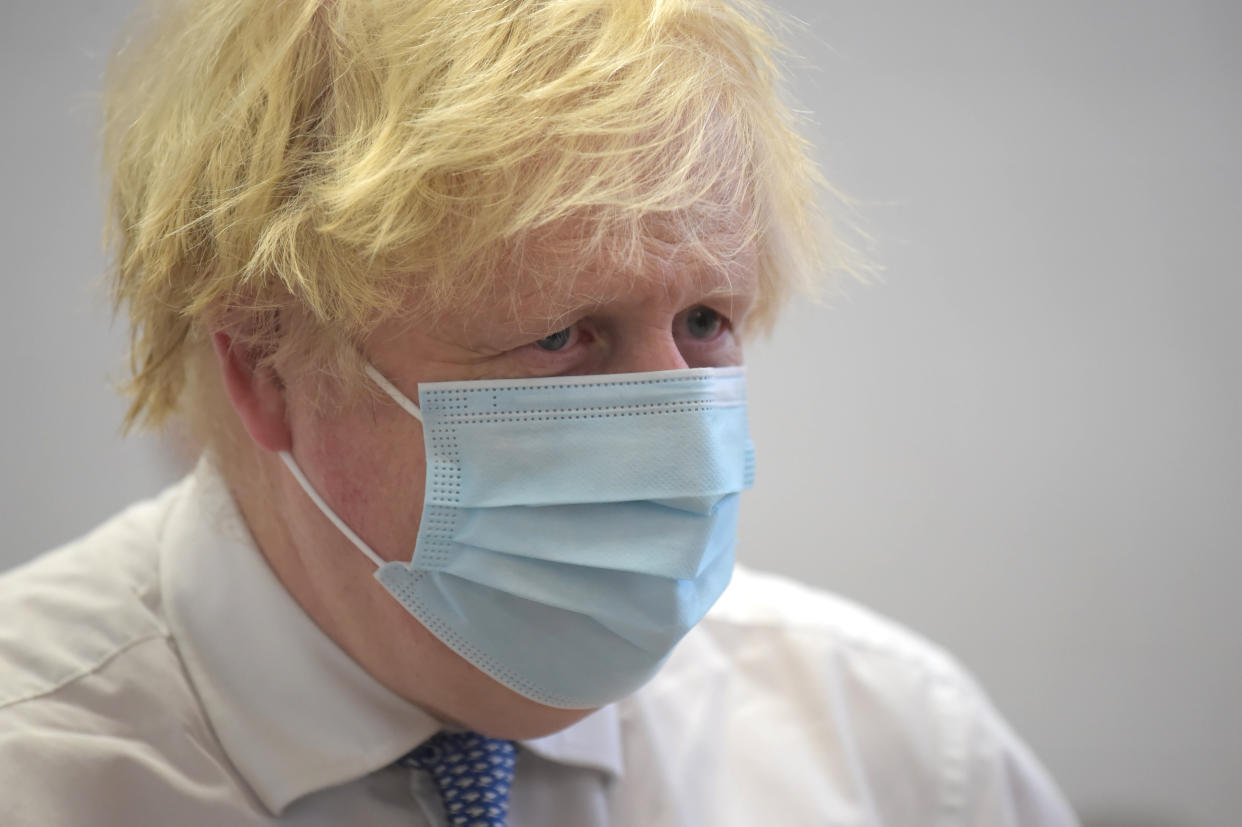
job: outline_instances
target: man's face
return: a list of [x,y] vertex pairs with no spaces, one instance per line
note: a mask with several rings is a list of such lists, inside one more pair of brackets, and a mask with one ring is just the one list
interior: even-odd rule
[[[513,274],[482,300],[427,321],[385,324],[370,339],[363,354],[406,395],[415,400],[420,382],[620,373],[737,365],[742,361],[741,328],[756,296],[754,255],[740,258],[726,271],[664,257],[650,257],[640,273],[601,264],[567,277],[541,279],[529,272]],[[296,559],[292,572],[278,571],[289,588],[328,633],[389,688],[448,719],[500,736],[523,737],[554,731],[585,715],[585,711],[553,709],[527,700],[484,675],[434,638],[373,580],[373,567],[286,477],[276,509],[283,515]],[[287,388],[287,417],[294,453],[308,477],[338,514],[385,560],[410,560],[417,539],[424,491],[425,461],[421,423],[386,399],[360,398],[328,416],[312,405],[310,386],[294,381]],[[292,576],[304,581],[300,588],[288,581]]]

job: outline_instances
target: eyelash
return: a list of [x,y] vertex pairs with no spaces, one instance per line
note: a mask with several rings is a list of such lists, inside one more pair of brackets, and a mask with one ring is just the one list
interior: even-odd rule
[[[542,354],[556,354],[561,353],[581,343],[581,339],[588,335],[580,321],[530,343],[529,347]],[[711,315],[711,321],[715,328],[710,335],[701,339],[691,335],[690,340],[697,344],[708,344],[732,328],[732,324],[728,317],[711,307],[704,305],[696,305],[676,315],[674,324],[679,328],[690,324],[694,315],[705,311]],[[555,347],[544,347],[545,342],[558,345]],[[675,335],[681,335],[681,330],[675,330]]]

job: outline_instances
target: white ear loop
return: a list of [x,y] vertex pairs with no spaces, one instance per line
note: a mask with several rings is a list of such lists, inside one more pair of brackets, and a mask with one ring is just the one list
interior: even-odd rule
[[381,387],[390,397],[408,413],[421,423],[423,419],[421,412],[417,405],[406,396],[374,367],[368,362],[365,367],[367,375]]
[[288,451],[280,451],[279,455],[296,480],[301,486],[305,492],[321,511],[344,535],[378,567],[384,566],[385,561],[376,554],[330,507],[313,487],[292,456]]
[[[334,511],[318,493],[298,465],[289,451],[280,451],[279,455],[295,479],[320,510],[338,529],[348,539],[379,568],[386,564]],[[374,381],[402,408],[421,423],[423,418],[417,405],[406,396],[368,362],[365,369],[369,377]]]

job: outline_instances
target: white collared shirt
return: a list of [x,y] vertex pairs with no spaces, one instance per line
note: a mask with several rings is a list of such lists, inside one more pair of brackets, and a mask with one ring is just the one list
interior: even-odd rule
[[[153,501],[135,505],[88,536],[0,578],[0,823],[12,827],[55,825],[442,825],[439,796],[426,773],[394,767],[393,762],[442,727],[438,720],[378,684],[323,633],[281,586],[256,548],[219,473],[204,461],[192,475]],[[642,691],[554,735],[520,743],[509,823],[513,826],[882,825],[989,827],[1074,826],[1076,820],[1043,770],[952,660],[909,633],[843,600],[778,578],[739,569],[725,596]]]

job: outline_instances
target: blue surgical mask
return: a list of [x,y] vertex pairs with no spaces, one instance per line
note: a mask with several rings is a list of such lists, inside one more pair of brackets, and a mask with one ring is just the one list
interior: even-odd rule
[[744,371],[740,367],[692,369],[632,374],[419,384],[417,406],[372,367],[369,375],[404,409],[422,422],[427,463],[425,496],[416,547],[410,561],[383,561],[321,500],[287,452],[281,456],[318,507],[378,566],[375,576],[388,592],[441,641],[498,682],[539,703],[559,708],[593,708],[615,701],[642,686],[724,591],[732,573],[739,493],[753,483],[753,451],[747,425]]

